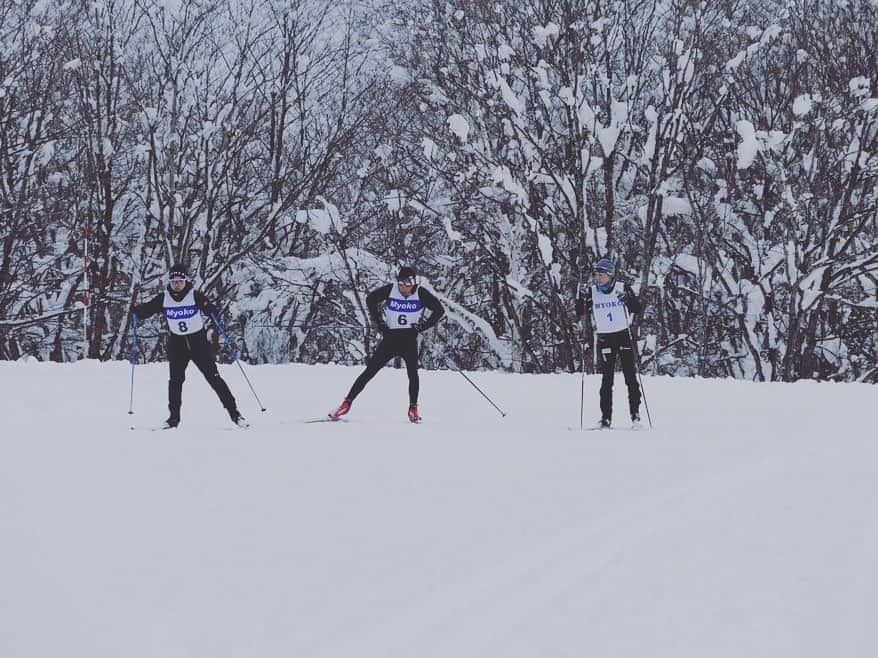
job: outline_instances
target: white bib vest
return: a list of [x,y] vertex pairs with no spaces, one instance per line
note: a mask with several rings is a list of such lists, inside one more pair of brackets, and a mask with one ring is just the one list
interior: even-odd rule
[[177,335],[189,335],[200,331],[204,326],[202,317],[196,305],[194,293],[192,288],[181,301],[175,301],[168,290],[164,292],[164,312],[170,331]]
[[423,305],[419,297],[419,288],[415,290],[410,296],[404,298],[399,289],[398,284],[394,283],[386,302],[384,314],[385,322],[390,329],[406,329],[419,321],[423,310]]
[[592,307],[597,334],[611,333],[626,330],[629,326],[627,309],[623,307],[625,303],[618,300],[617,294],[624,291],[624,285],[615,282],[609,293],[604,293],[599,290],[596,285],[592,286]]

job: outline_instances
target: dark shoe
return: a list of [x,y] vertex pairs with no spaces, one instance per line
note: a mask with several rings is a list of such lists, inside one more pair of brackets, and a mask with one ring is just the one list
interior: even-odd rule
[[181,419],[177,416],[171,416],[162,424],[162,429],[172,429],[178,427]]
[[334,421],[340,420],[340,417],[348,413],[351,407],[351,401],[345,399],[335,411],[328,414],[329,418]]
[[417,404],[410,404],[408,411],[408,416],[409,420],[413,423],[417,423],[421,421],[423,417],[419,416]]
[[638,429],[642,427],[641,419],[638,412],[631,415],[632,427],[634,429]]
[[611,419],[609,418],[602,418],[598,426],[602,429],[607,429],[611,427]]
[[246,420],[240,413],[237,409],[233,410],[230,410],[229,413],[231,419],[237,426],[241,428],[245,428],[249,427],[249,423]]

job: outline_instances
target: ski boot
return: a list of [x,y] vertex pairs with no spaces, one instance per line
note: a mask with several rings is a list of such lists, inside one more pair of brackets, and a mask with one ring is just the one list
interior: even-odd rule
[[240,428],[245,429],[249,427],[249,424],[246,420],[240,413],[237,409],[232,409],[234,410],[229,410],[229,415],[232,422]]
[[352,403],[346,398],[339,406],[335,411],[328,414],[329,419],[333,421],[338,421],[341,417],[349,412]]
[[643,427],[639,413],[634,413],[631,417],[631,425],[632,429],[637,430],[641,429]]

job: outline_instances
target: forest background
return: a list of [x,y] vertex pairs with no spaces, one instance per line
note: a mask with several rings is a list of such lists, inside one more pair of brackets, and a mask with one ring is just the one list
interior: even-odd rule
[[[634,328],[645,373],[784,381],[804,379],[878,382],[878,3],[874,0],[530,0],[519,1],[361,0],[0,0],[0,359],[128,359],[132,350],[131,302],[161,292],[171,262],[187,262],[199,288],[219,303],[225,328],[248,363],[360,363],[377,340],[363,302],[369,289],[391,280],[399,265],[413,265],[448,309],[448,317],[421,347],[423,365],[535,372],[592,370],[591,337],[573,314],[574,297],[598,257],[611,256],[647,306]],[[161,322],[139,326],[138,360],[164,359]]]

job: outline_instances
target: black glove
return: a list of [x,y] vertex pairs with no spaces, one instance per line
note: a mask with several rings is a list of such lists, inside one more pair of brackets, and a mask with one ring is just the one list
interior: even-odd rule
[[590,286],[584,283],[579,285],[577,293],[580,298],[585,298],[589,291]]
[[382,320],[377,321],[377,325],[379,332],[383,335],[387,333],[390,329],[388,325]]
[[624,303],[625,303],[628,297],[628,295],[627,291],[623,291],[618,293],[617,294],[617,298],[619,302]]
[[415,333],[419,333],[424,330],[423,329],[422,325],[419,323],[415,322],[410,325],[410,327]]

